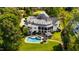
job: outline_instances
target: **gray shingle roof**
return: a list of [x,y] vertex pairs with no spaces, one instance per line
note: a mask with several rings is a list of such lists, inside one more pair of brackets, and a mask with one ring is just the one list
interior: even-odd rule
[[33,16],[29,16],[27,19],[27,22],[29,22],[33,24],[46,25],[52,24],[53,26],[57,21],[58,20],[54,17],[50,17],[45,13],[43,13],[37,16],[38,17]]
[[41,14],[37,16],[37,19],[48,19],[49,17],[48,16],[44,14]]
[[50,17],[52,21],[52,24],[55,24],[57,22],[57,18],[53,17]]
[[49,18],[48,14],[44,12],[40,14],[37,16],[37,19],[45,19]]

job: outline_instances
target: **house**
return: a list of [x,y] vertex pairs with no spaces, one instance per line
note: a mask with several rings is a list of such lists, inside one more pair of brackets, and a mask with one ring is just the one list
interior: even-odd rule
[[55,17],[51,17],[44,12],[42,13],[37,16],[31,16],[27,17],[27,19],[25,23],[25,26],[29,28],[29,30],[31,33],[35,32],[46,33],[54,31],[57,31],[58,28],[60,23]]
[[73,20],[72,23],[71,27],[73,32],[78,39],[79,37],[79,22],[75,20]]
[[74,33],[78,38],[79,34],[79,23],[77,21],[77,23],[73,30]]

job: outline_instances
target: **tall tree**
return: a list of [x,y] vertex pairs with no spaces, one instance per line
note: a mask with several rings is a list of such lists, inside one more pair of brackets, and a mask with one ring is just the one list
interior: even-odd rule
[[19,26],[19,22],[20,22],[18,18],[18,17],[13,14],[7,13],[9,14],[2,14],[0,17],[0,36],[3,41],[1,48],[2,46],[3,50],[17,50],[20,42],[21,37],[20,39],[21,35],[21,32]]

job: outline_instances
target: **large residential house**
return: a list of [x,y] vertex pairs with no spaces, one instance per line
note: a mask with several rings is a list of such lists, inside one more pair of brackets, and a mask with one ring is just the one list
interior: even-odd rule
[[50,32],[51,33],[53,31],[57,31],[57,30],[59,27],[60,23],[55,17],[51,17],[49,16],[44,12],[42,13],[37,16],[31,16],[27,17],[27,20],[25,22],[25,26],[29,28],[29,30],[31,33],[35,32],[46,33]]

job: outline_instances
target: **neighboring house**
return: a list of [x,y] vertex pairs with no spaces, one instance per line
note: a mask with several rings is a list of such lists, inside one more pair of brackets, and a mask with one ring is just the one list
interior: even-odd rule
[[44,12],[42,13],[37,16],[30,16],[28,17],[26,23],[25,21],[25,26],[29,28],[29,30],[31,33],[36,32],[45,33],[55,31],[57,31],[58,28],[60,23],[55,17],[50,17]]
[[78,39],[79,37],[79,22],[74,20],[73,22],[72,20],[72,26],[71,27],[73,32]]
[[79,34],[79,24],[75,27],[77,28],[74,28],[73,32],[77,34],[78,32]]
[[79,34],[79,23],[77,23],[73,30],[74,33],[78,38]]

